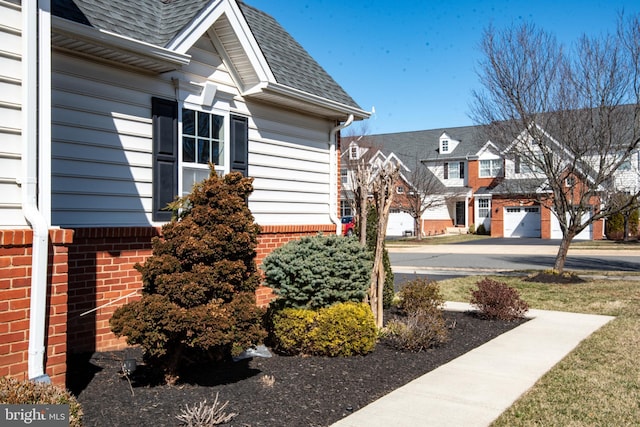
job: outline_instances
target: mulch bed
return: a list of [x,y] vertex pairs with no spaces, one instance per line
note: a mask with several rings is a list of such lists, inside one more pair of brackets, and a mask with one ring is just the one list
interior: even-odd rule
[[[191,372],[175,385],[155,385],[142,365],[130,376],[132,388],[121,370],[124,352],[106,352],[76,356],[69,364],[69,386],[84,408],[84,426],[176,426],[180,424],[176,417],[186,405],[192,406],[206,400],[211,404],[218,394],[219,403],[229,402],[224,412],[238,414],[226,425],[243,427],[328,426],[397,388],[507,331],[519,325],[524,321],[508,322],[483,320],[470,313],[445,312],[447,322],[456,326],[450,331],[450,340],[444,345],[419,353],[401,352],[380,341],[373,352],[365,356],[338,358],[274,355],[270,358],[255,358]],[[270,375],[276,381],[270,386],[266,380]],[[137,361],[141,364],[141,356],[137,354]]]

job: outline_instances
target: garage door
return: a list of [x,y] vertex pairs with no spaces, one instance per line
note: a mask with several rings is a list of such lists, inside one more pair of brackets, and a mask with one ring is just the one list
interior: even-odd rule
[[414,221],[413,217],[409,214],[405,212],[395,211],[390,213],[387,225],[387,236],[405,236],[408,232],[413,234],[414,226]]
[[[555,214],[551,213],[551,239],[562,239],[562,232],[560,227],[559,222]],[[591,224],[584,229],[584,230],[574,237],[574,240],[592,240],[592,235],[593,224]],[[582,221],[588,220],[591,215],[591,211],[583,215]]]
[[535,206],[517,207],[506,207],[504,213],[504,237],[541,237],[540,207]]

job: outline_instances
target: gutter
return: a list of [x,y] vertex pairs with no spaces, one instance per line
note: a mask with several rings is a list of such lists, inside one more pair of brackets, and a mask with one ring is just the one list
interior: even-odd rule
[[324,109],[335,112],[341,115],[347,114],[362,119],[366,119],[370,117],[371,113],[356,107],[351,106],[316,95],[278,83],[270,82],[262,82],[243,92],[241,96],[249,97],[253,95],[257,95],[263,93],[291,99],[318,106]]
[[336,135],[339,131],[349,126],[353,122],[354,118],[353,114],[350,114],[345,122],[335,127],[331,130],[329,138],[330,150],[330,182],[329,205],[329,215],[332,223],[336,224],[336,235],[342,235],[341,222],[337,215],[338,206],[337,205],[338,195],[337,186],[338,188],[337,173],[337,160]]
[[[44,370],[48,254],[48,223],[38,208],[37,198],[38,194],[38,132],[39,128],[38,117],[38,91],[39,37],[38,3],[42,4],[43,10],[40,22],[44,26],[39,34],[43,35],[42,41],[46,44],[50,36],[46,27],[49,22],[49,0],[38,1],[22,1],[22,73],[23,77],[22,86],[23,108],[22,139],[23,151],[22,155],[23,177],[18,183],[22,186],[22,212],[33,231],[30,312],[28,356],[28,378],[40,382],[51,382]],[[40,46],[42,55],[47,55],[46,46]]]

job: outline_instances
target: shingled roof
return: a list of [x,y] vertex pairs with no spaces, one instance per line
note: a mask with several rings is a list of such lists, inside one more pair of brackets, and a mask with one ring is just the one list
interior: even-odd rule
[[[85,25],[165,48],[183,29],[193,22],[195,17],[213,0],[112,0],[108,2],[97,0],[52,0],[52,13],[56,16]],[[357,109],[362,109],[346,92],[273,17],[242,2],[237,2],[244,17],[275,78],[277,83]]]
[[[381,150],[385,153],[394,153],[407,165],[412,164],[416,159],[430,161],[430,160],[461,159],[476,155],[487,142],[486,136],[481,126],[468,126],[466,127],[442,128],[436,129],[406,132],[372,135],[367,136],[367,142],[377,149]],[[439,138],[445,132],[451,138],[460,142],[455,149],[447,153],[439,153]]]

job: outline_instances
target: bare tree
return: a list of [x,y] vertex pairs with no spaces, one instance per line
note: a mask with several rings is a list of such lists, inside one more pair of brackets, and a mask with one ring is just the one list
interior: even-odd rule
[[529,24],[498,31],[491,27],[485,31],[481,46],[484,56],[478,73],[484,89],[474,93],[473,115],[478,122],[486,125],[490,138],[519,165],[526,165],[532,177],[545,180],[527,180],[527,184],[536,183],[533,187],[521,187],[518,193],[540,203],[551,203],[563,235],[553,269],[563,271],[569,246],[574,237],[592,223],[628,207],[608,203],[608,196],[615,193],[613,175],[637,148],[640,141],[639,77],[640,65],[640,22],[637,16],[625,21],[621,15],[617,33],[596,38],[582,37],[571,50],[561,46],[552,35]]
[[442,195],[445,189],[441,182],[435,174],[431,172],[425,164],[420,161],[420,155],[410,157],[415,160],[409,172],[407,172],[405,177],[410,187],[406,194],[405,199],[407,206],[407,212],[411,215],[414,220],[414,229],[417,240],[422,240],[422,215],[429,209],[441,206],[445,204],[446,200]]
[[371,182],[371,186],[373,197],[378,216],[376,243],[374,254],[374,264],[372,272],[372,278],[369,293],[369,302],[375,318],[377,327],[381,328],[383,325],[383,295],[385,279],[385,271],[383,263],[384,245],[389,214],[395,192],[395,186],[400,175],[400,169],[397,163],[393,162],[385,162],[375,166],[374,175]]

